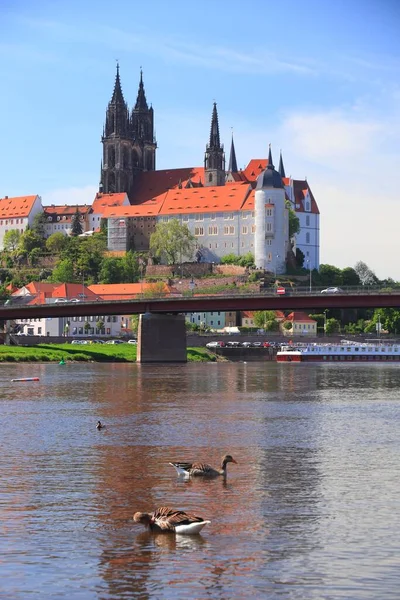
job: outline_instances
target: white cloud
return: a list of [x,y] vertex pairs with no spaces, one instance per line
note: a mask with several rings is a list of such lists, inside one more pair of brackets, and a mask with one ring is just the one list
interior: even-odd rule
[[73,205],[77,204],[82,205],[86,204],[91,206],[98,190],[98,186],[88,185],[81,187],[62,188],[48,191],[42,195],[42,204],[47,206],[52,204],[59,205]]

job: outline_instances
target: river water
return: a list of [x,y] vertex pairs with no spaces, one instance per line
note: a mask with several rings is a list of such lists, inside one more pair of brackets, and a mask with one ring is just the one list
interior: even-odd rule
[[[294,599],[399,599],[400,591],[400,369],[398,365],[235,363],[168,365],[0,365],[0,419],[0,598],[14,600],[39,599],[235,599],[243,598]],[[212,521],[199,536],[152,535],[131,520],[134,511],[149,511],[163,505],[192,511]],[[217,466],[227,451],[239,462],[228,466],[228,477],[210,481],[180,481],[168,461],[201,459]],[[11,383],[12,378],[40,376],[38,383]],[[95,430],[98,418],[107,425],[102,431]]]

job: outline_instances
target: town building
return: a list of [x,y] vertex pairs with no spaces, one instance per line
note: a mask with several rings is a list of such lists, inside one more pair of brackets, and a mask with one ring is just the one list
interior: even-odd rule
[[280,325],[282,333],[286,336],[296,336],[317,337],[317,322],[302,311],[294,311],[281,321]]
[[31,196],[9,197],[0,198],[0,249],[4,249],[4,235],[11,230],[16,230],[22,234],[28,227],[32,227],[35,215],[42,212],[42,201],[40,195],[29,195]]

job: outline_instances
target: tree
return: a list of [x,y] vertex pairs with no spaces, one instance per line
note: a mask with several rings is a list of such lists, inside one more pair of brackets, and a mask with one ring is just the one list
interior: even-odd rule
[[64,260],[60,260],[54,269],[51,277],[51,281],[55,283],[66,283],[74,281],[74,266],[71,260],[67,259],[62,259]]
[[46,249],[52,254],[58,254],[68,246],[69,240],[67,236],[60,232],[56,232],[49,236],[49,237],[46,241]]
[[146,263],[144,257],[137,253],[131,251],[127,251],[123,259],[125,274],[125,282],[128,283],[138,282],[141,278],[141,274]]
[[39,237],[43,239],[45,236],[46,232],[47,218],[44,212],[39,212],[34,217],[31,230]]
[[274,331],[278,329],[279,325],[276,319],[276,313],[272,310],[268,310],[264,311],[255,311],[253,317],[254,324],[258,327],[270,331]]
[[342,269],[342,285],[345,286],[356,286],[360,285],[360,279],[357,273],[353,268],[349,267]]
[[84,330],[86,335],[87,335],[89,330],[91,327],[89,322],[87,320],[84,324]]
[[106,247],[106,241],[104,237],[99,234],[98,234],[85,238],[73,238],[71,241],[77,242],[76,255],[77,253],[76,264],[76,271],[79,273],[84,273],[86,278],[95,282],[97,282]]
[[72,216],[71,223],[71,235],[75,237],[80,235],[84,232],[83,231],[80,219],[80,215],[79,210],[77,205],[74,215]]
[[326,320],[326,322],[325,331],[327,335],[331,335],[331,334],[339,332],[339,322],[337,319],[331,318]]
[[286,208],[288,209],[289,215],[289,240],[300,232],[300,221],[295,212],[291,207],[290,201],[286,201]]
[[4,248],[4,249],[11,252],[15,251],[19,245],[21,237],[21,234],[19,230],[13,229],[8,231],[4,234],[3,242]]
[[364,262],[360,261],[355,264],[354,270],[357,274],[362,285],[372,285],[378,283],[378,279],[372,270]]
[[143,293],[143,297],[148,298],[159,297],[163,297],[167,295],[167,293],[164,282],[160,281],[149,285]]
[[195,248],[196,240],[186,225],[181,225],[177,219],[170,220],[172,221],[157,224],[154,232],[150,238],[150,250],[153,255],[169,264],[175,264],[184,257],[191,259]]
[[22,235],[21,233],[20,241],[19,245],[20,249],[28,254],[35,248],[43,249],[44,243],[44,239],[40,236],[32,229],[26,229]]
[[300,268],[302,268],[304,264],[305,256],[305,255],[300,248],[296,248],[296,265]]
[[96,328],[100,333],[104,329],[104,325],[105,325],[103,320],[99,319],[96,323]]
[[342,277],[341,270],[334,266],[326,264],[321,264],[320,266],[319,273],[318,277],[320,285],[325,286],[338,286],[342,285]]
[[123,259],[118,257],[113,257],[107,256],[102,259],[101,266],[99,273],[99,282],[105,284],[122,283],[126,281],[125,276],[125,267]]

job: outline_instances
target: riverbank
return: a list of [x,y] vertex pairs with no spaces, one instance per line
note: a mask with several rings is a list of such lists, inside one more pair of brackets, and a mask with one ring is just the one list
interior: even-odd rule
[[[137,356],[137,349],[135,345],[125,344],[92,344],[75,346],[70,344],[41,344],[34,346],[0,346],[0,362],[104,362],[123,362],[127,363],[136,362]],[[216,360],[215,356],[204,348],[187,348],[187,358],[188,362],[212,362]]]

